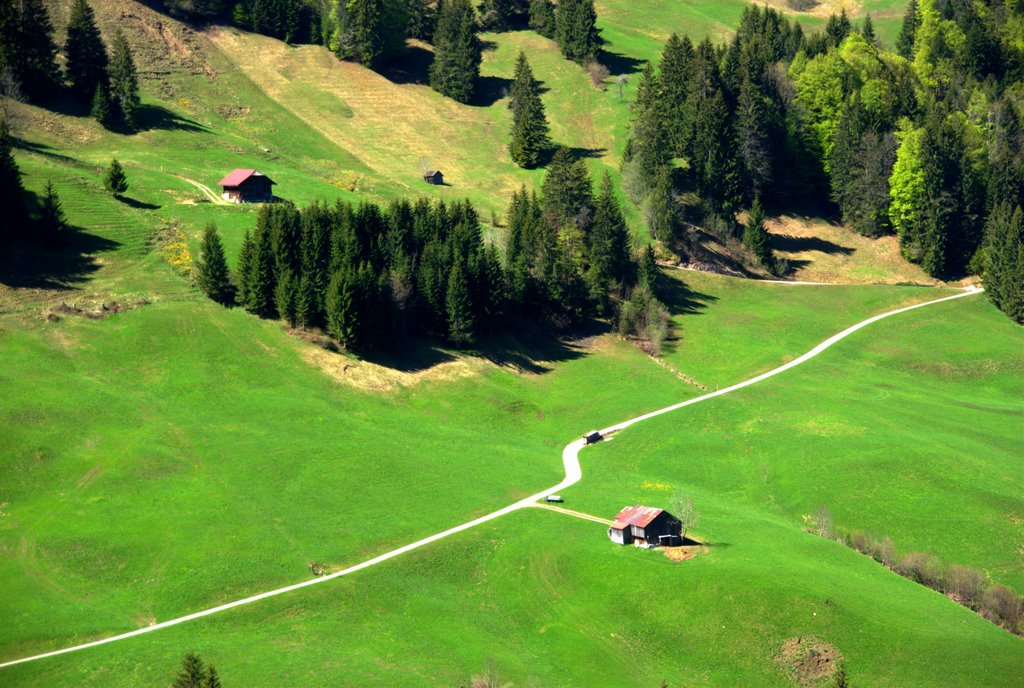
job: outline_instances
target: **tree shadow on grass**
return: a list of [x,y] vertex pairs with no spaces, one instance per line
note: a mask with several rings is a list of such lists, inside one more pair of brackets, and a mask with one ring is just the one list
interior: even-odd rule
[[96,259],[95,254],[114,250],[119,246],[118,242],[88,233],[77,227],[69,227],[68,232],[60,245],[53,247],[40,246],[26,243],[15,243],[10,246],[5,257],[0,263],[0,283],[13,288],[40,289],[67,291],[76,289],[100,268],[100,264]]
[[798,253],[808,251],[815,251],[831,255],[835,254],[850,255],[854,253],[856,249],[840,245],[818,237],[803,237],[779,234],[773,234],[770,241],[771,249],[789,253]]
[[[710,304],[718,300],[715,296],[690,289],[681,280],[660,276],[656,285],[656,296],[666,307],[671,315],[701,315]],[[663,352],[671,354],[678,350],[681,341],[680,328],[670,321],[669,330],[662,344]]]
[[132,208],[144,210],[154,210],[159,209],[163,206],[142,201],[124,196],[119,196],[116,198],[126,205]]
[[633,74],[641,71],[646,62],[642,60],[617,53],[602,50],[599,55],[598,61],[606,67],[607,67],[611,76],[619,76]]
[[57,150],[44,144],[13,137],[12,142],[14,147],[21,150],[28,151],[65,163],[77,163],[76,159],[68,155],[57,152]]
[[507,96],[513,80],[504,77],[492,76],[482,76],[478,79],[473,98],[469,104],[474,106],[483,107],[489,107],[501,99]]
[[[491,335],[482,337],[474,345],[460,350],[423,337],[409,337],[401,339],[398,348],[392,351],[377,351],[362,356],[363,360],[395,370],[407,373],[415,373],[428,370],[436,366],[456,360],[456,356],[462,354],[478,357],[499,366],[533,374],[542,374],[550,371],[555,363],[575,359],[585,355],[585,349],[577,344],[570,338],[561,338],[543,330],[535,324],[524,322],[515,324],[514,334]],[[572,337],[579,337],[587,333],[598,334],[608,329],[597,322],[573,332]]]
[[395,84],[406,84],[429,85],[429,68],[435,53],[420,46],[410,45],[402,55],[396,58],[377,72]]
[[139,107],[136,117],[140,131],[153,130],[172,130],[194,132],[209,132],[210,130],[192,119],[179,115],[161,105],[145,104]]

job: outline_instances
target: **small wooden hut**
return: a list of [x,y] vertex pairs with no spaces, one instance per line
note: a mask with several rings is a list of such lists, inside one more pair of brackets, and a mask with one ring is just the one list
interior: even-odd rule
[[254,202],[270,202],[274,199],[272,187],[276,183],[265,175],[254,169],[236,169],[223,178],[219,183],[222,188],[222,197],[226,200],[237,203]]

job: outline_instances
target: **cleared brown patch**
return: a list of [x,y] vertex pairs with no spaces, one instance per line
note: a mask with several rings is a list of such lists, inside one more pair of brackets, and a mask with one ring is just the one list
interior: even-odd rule
[[447,381],[470,377],[481,374],[490,363],[471,357],[466,357],[444,362],[419,371],[411,372],[401,371],[351,357],[341,353],[336,353],[317,348],[309,348],[302,353],[303,358],[338,382],[365,391],[388,392],[430,381]]
[[664,555],[671,560],[678,563],[692,559],[701,554],[705,554],[708,548],[701,546],[680,546],[678,547],[663,547],[659,548]]
[[776,255],[790,262],[794,267],[786,279],[829,283],[916,284],[933,286],[941,283],[926,274],[921,268],[906,261],[900,253],[898,239],[894,236],[886,236],[875,239],[863,236],[844,226],[832,224],[818,218],[785,215],[770,219],[767,224]]
[[785,0],[762,0],[757,4],[765,4],[789,14],[814,16],[826,19],[833,13],[837,14],[844,9],[850,17],[858,17],[863,15],[863,3],[858,0],[820,0],[819,4],[807,11],[801,12],[793,10]]
[[843,655],[834,646],[818,638],[802,636],[785,640],[776,660],[784,666],[792,679],[797,683],[804,686],[820,685],[833,677],[837,672]]

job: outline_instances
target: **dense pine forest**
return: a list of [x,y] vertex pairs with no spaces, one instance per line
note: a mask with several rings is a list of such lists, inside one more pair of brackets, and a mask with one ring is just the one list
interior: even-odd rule
[[[896,53],[885,50],[876,39],[869,16],[857,27],[843,14],[832,16],[824,32],[806,35],[798,23],[769,8],[748,7],[731,43],[716,46],[706,39],[695,47],[687,37],[672,36],[665,46],[659,69],[644,70],[635,105],[633,134],[627,148],[624,183],[629,194],[648,209],[648,221],[684,253],[689,236],[676,197],[690,190],[699,194],[698,222],[710,223],[758,202],[775,209],[804,205],[815,198],[855,230],[870,237],[896,233],[904,256],[942,280],[986,271],[986,283],[995,287],[997,303],[1020,322],[1021,277],[1020,228],[1013,211],[1024,195],[1024,135],[1021,131],[1024,17],[1020,3],[913,0],[908,7]],[[747,230],[744,240],[768,269],[774,268],[771,253]]]

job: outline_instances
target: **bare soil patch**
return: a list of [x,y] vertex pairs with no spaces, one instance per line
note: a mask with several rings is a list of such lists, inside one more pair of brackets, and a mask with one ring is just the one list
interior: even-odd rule
[[837,673],[842,657],[841,653],[832,645],[818,638],[802,636],[785,640],[776,660],[784,666],[793,680],[801,686],[812,686],[819,685],[830,679]]
[[707,548],[702,546],[688,546],[668,547],[663,547],[659,548],[665,557],[674,562],[678,563],[692,559],[699,555],[706,553]]
[[59,305],[48,310],[44,316],[48,322],[58,322],[65,317],[82,317],[93,320],[101,320],[116,314],[124,312],[148,305],[148,300],[140,299],[133,303],[127,304],[116,301],[88,304],[69,304],[62,301]]

